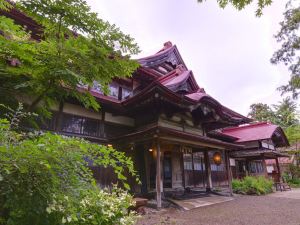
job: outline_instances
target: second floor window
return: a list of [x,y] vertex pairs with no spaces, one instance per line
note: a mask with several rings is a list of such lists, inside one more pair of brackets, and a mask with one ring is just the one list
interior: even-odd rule
[[100,122],[97,120],[73,115],[65,114],[64,113],[61,127],[61,131],[69,133],[80,134],[88,136],[99,136],[100,132]]
[[115,84],[110,84],[109,87],[109,93],[110,91],[109,95],[113,97],[118,98],[119,90],[119,86],[118,86]]

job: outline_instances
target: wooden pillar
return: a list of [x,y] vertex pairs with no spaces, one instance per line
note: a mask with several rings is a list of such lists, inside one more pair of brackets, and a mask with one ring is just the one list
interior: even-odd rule
[[265,175],[266,178],[268,178],[268,175],[266,163],[264,154],[262,154],[262,162]]
[[250,175],[249,170],[249,162],[247,158],[245,162],[245,166],[246,172],[245,170],[246,176],[249,176]]
[[195,177],[195,173],[194,162],[193,151],[191,154],[192,165],[192,169],[193,177],[192,175],[193,179],[193,186],[196,187]]
[[206,191],[209,192],[211,191],[212,187],[211,169],[210,161],[209,159],[208,150],[207,150],[205,151],[204,152],[205,167],[206,175],[206,180],[207,178],[206,187]]
[[157,142],[157,151],[156,174],[156,194],[157,204],[157,208],[160,209],[162,205],[161,200],[161,155],[160,144],[158,140]]
[[277,156],[276,159],[275,158],[276,162],[276,164],[278,173],[278,177],[279,181],[278,179],[279,183],[281,180],[281,171],[279,161]]
[[184,161],[184,152],[182,150],[182,146],[180,146],[180,150],[182,151],[180,155],[181,155],[181,161],[182,175],[182,185],[184,188],[185,190],[186,186],[185,181],[185,176]]
[[232,184],[232,173],[230,165],[229,152],[227,151],[225,151],[225,160],[227,175],[229,190],[231,196],[233,195]]

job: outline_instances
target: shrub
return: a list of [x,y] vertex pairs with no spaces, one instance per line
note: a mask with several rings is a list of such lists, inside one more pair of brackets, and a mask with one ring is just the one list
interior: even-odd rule
[[284,181],[288,183],[290,186],[295,188],[300,187],[300,178],[291,176],[291,174],[285,173],[283,175]]
[[270,180],[262,176],[256,177],[250,176],[246,176],[244,179],[240,180],[238,180],[234,179],[232,183],[233,190],[235,193],[253,195],[263,195],[269,193],[270,193],[274,190],[272,189],[273,185],[273,181]]
[[289,164],[288,168],[288,172],[291,176],[291,178],[296,179],[294,178],[298,179],[296,178],[300,179],[300,167],[296,165],[292,164]]
[[133,175],[135,174],[132,161],[123,154],[109,147],[93,144],[82,139],[66,137],[49,133],[39,134],[22,134],[11,130],[11,124],[6,120],[0,120],[0,224],[19,225],[56,225],[66,223],[66,224],[79,225],[84,224],[88,225],[101,224],[109,225],[120,224],[133,224],[135,219],[134,214],[127,211],[128,207],[132,205],[132,197],[126,192],[115,187],[111,192],[99,189],[94,179],[90,170],[87,166],[87,157],[93,161],[94,165],[108,166],[112,166],[121,181],[128,187],[123,171],[127,170]]
[[300,187],[300,178],[295,178],[287,180],[288,183],[291,187],[298,188]]

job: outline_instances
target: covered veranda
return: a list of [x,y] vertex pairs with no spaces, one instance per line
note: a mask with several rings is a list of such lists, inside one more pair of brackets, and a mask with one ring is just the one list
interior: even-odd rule
[[185,132],[170,128],[158,126],[152,126],[117,138],[119,146],[130,146],[131,152],[128,152],[132,157],[141,180],[140,193],[145,194],[154,193],[157,203],[158,208],[162,208],[162,200],[168,193],[184,192],[195,189],[204,190],[209,193],[216,187],[222,188],[226,187],[231,195],[232,194],[231,181],[232,177],[229,165],[229,150],[241,148],[242,146],[221,141],[204,136]]
[[[268,173],[269,174],[270,174],[270,178],[271,178],[276,182],[282,182],[281,178],[282,176],[278,158],[283,157],[289,157],[288,155],[275,150],[260,149],[258,150],[245,150],[235,151],[230,154],[230,157],[235,159],[236,161],[236,171],[234,177],[240,179],[244,177],[249,175],[256,176],[263,175],[261,176],[269,177]],[[267,168],[266,161],[269,159],[274,159],[276,163],[276,168],[273,172],[269,173]],[[260,162],[261,164],[261,169],[259,165],[260,164],[258,164],[254,162]]]

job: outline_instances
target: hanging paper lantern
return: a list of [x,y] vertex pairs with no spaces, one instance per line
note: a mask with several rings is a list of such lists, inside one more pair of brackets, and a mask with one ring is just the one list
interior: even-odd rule
[[220,152],[215,152],[213,156],[213,160],[216,165],[220,165],[222,162],[222,157]]

